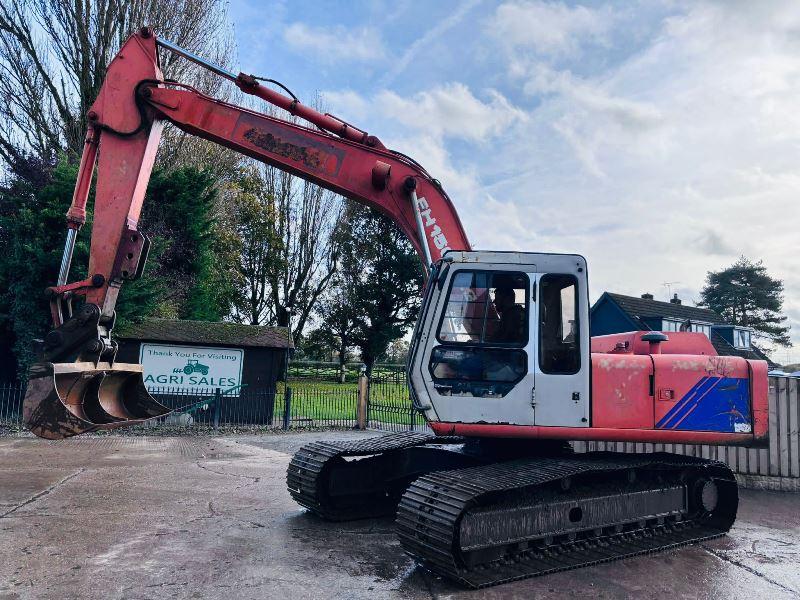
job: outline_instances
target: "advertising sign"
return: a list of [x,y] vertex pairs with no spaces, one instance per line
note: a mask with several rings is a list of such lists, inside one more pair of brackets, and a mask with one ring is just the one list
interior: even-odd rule
[[144,383],[148,390],[164,387],[189,390],[200,393],[213,393],[217,387],[225,392],[241,385],[241,380],[244,350],[240,349],[220,348],[210,348],[143,343],[140,350],[140,359],[144,372]]

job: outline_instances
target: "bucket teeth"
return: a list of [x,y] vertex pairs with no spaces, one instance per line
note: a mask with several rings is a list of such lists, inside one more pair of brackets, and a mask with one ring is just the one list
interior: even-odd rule
[[28,429],[38,436],[49,439],[61,439],[92,431],[112,429],[134,424],[165,415],[171,411],[151,397],[144,385],[141,365],[118,363],[37,363],[32,366],[23,406],[23,416]]

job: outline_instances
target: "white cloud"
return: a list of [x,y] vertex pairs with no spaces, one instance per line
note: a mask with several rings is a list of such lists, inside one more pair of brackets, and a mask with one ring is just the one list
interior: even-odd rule
[[[483,191],[478,173],[480,160],[487,153],[479,148],[472,151],[473,159],[455,165],[448,144],[456,140],[472,149],[504,135],[517,124],[527,122],[528,116],[495,90],[485,91],[485,101],[478,98],[462,83],[448,83],[406,98],[388,90],[382,90],[370,97],[365,97],[351,90],[323,92],[323,96],[335,114],[368,128],[372,127],[386,145],[414,158],[434,177],[441,181],[455,203],[468,234],[474,236],[480,226],[481,236],[490,238],[492,249],[508,248],[516,237],[513,232],[523,226],[522,215],[513,203],[499,201]],[[495,215],[490,223],[482,223],[487,214]]]
[[326,28],[320,27],[312,27],[300,22],[296,22],[289,25],[284,31],[284,39],[288,45],[299,52],[306,52],[314,54],[315,58],[327,63],[334,63],[338,61],[376,62],[385,59],[386,51],[381,38],[376,30],[364,27],[354,29],[338,26]]
[[661,111],[651,103],[632,100],[615,95],[601,84],[582,80],[574,76],[568,71],[556,71],[542,64],[533,64],[531,71],[531,78],[523,87],[525,92],[532,95],[543,94],[558,94],[572,101],[576,105],[596,114],[603,115],[620,128],[632,131],[649,129],[658,125],[662,119]]
[[460,83],[449,83],[408,97],[402,97],[391,91],[385,90],[376,95],[375,102],[385,114],[409,127],[424,130],[435,136],[445,136],[476,141],[481,141],[504,130],[513,122],[526,120],[527,116],[524,112],[510,104],[508,100],[496,91],[488,91],[488,102],[484,102],[475,97],[465,85]]
[[490,89],[486,93],[487,101],[479,100],[467,86],[461,83],[447,83],[405,98],[390,90],[381,90],[368,100],[351,90],[323,92],[324,97],[335,109],[356,119],[390,119],[400,124],[406,129],[413,129],[435,138],[447,137],[478,142],[503,132],[515,122],[527,121],[526,113],[513,105],[499,92]]
[[561,2],[547,2],[535,0],[509,2],[499,6],[490,24],[490,30],[504,44],[516,49],[529,48],[542,55],[557,56],[574,54],[583,44],[604,44],[613,20],[613,14],[608,10],[594,10],[581,5],[570,7]]
[[[345,91],[325,94],[333,111],[379,135],[385,143],[414,157],[443,182],[454,201],[475,247],[582,253],[589,259],[593,297],[606,290],[637,295],[648,290],[665,299],[664,281],[679,281],[675,288],[687,302],[698,298],[707,271],[728,267],[741,253],[755,260],[763,259],[772,275],[786,281],[786,307],[796,341],[800,341],[800,276],[797,269],[796,231],[800,230],[800,174],[800,115],[795,106],[800,93],[800,5],[771,3],[772,11],[760,3],[698,3],[669,5],[674,15],[643,28],[647,35],[624,49],[613,47],[624,21],[606,8],[584,9],[554,3],[515,3],[501,6],[490,21],[487,56],[497,56],[496,76],[488,80],[495,91],[468,86],[470,72],[454,73],[448,82],[406,97],[386,89],[367,94]],[[534,27],[525,39],[525,14],[550,16],[553,31],[545,35]],[[569,23],[560,17],[573,13],[578,19]]]

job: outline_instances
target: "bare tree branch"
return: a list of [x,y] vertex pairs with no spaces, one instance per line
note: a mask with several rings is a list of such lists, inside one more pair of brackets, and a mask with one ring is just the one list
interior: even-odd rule
[[[60,150],[77,155],[82,149],[88,108],[97,96],[108,64],[130,33],[145,25],[152,25],[159,34],[194,52],[227,66],[235,55],[232,31],[227,18],[227,4],[222,0],[96,0],[92,2],[69,0],[19,0],[0,3],[0,95],[0,158],[6,161],[14,154],[32,153],[46,159]],[[231,92],[219,78],[176,56],[164,54],[161,65],[168,76],[179,78],[207,93],[226,96]],[[184,151],[183,134],[171,129],[161,156],[171,164],[182,164],[182,155],[193,154]]]

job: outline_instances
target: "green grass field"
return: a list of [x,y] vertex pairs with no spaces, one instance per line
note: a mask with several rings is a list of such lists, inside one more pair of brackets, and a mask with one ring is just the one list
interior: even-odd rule
[[[326,381],[318,381],[290,378],[289,384],[292,390],[291,416],[293,420],[309,419],[315,422],[334,421],[343,425],[356,419],[357,399],[357,382],[348,382],[343,384]],[[411,423],[411,404],[406,384],[384,383],[370,386],[370,420],[377,420],[388,423],[407,424]],[[281,386],[276,399],[276,415],[283,416],[283,405],[281,399],[285,390]]]

